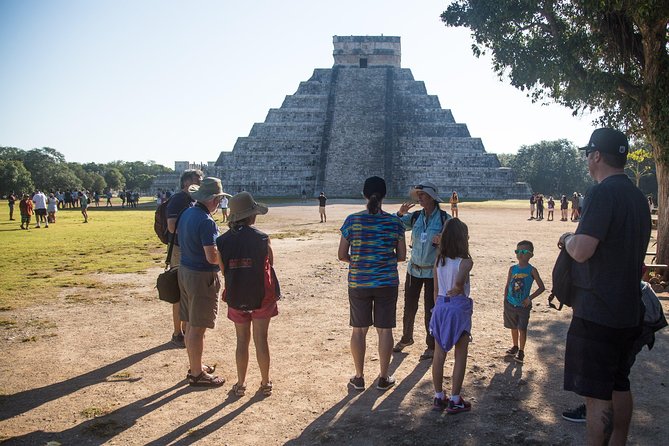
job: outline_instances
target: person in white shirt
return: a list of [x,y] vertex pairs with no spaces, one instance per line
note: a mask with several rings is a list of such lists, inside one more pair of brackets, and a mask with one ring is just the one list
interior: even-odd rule
[[47,211],[47,198],[45,194],[38,190],[37,190],[33,197],[33,201],[35,205],[36,224],[35,228],[41,228],[40,223],[43,222],[45,223],[45,227],[48,228]]

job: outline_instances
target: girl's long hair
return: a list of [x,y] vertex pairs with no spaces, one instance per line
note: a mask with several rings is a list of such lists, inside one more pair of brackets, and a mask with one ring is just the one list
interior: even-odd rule
[[452,218],[446,221],[444,230],[440,242],[437,260],[437,264],[443,266],[447,257],[452,259],[457,258],[471,258],[469,251],[468,237],[468,227],[458,218]]
[[374,193],[370,195],[368,199],[367,208],[370,214],[375,214],[379,213],[380,209],[380,205],[382,197],[377,193]]

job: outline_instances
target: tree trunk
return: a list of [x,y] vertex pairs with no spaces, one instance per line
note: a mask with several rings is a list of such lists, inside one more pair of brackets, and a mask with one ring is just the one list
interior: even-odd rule
[[[669,174],[669,170],[668,166],[661,162],[657,162],[656,171],[658,186],[658,218],[656,262],[660,264],[669,264]],[[664,280],[669,280],[669,269],[664,271]]]

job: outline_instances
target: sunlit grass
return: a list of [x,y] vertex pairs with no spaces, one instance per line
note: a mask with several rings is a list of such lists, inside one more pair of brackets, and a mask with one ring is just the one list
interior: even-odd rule
[[60,290],[73,287],[96,288],[102,286],[92,275],[96,273],[126,273],[141,272],[163,262],[165,249],[153,232],[154,208],[149,203],[138,209],[102,208],[89,207],[89,223],[83,223],[83,217],[78,209],[58,211],[56,223],[39,229],[35,228],[34,215],[30,230],[20,230],[19,216],[15,215],[16,221],[8,221],[8,208],[5,203],[0,214],[0,245],[5,249],[0,259],[0,307],[17,308],[38,303],[58,296]]

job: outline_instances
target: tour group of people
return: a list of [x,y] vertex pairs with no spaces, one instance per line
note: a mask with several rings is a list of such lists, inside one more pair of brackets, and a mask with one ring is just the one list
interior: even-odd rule
[[[391,356],[417,341],[414,337],[415,318],[423,292],[425,348],[419,360],[431,360],[434,395],[431,401],[432,410],[454,414],[470,411],[473,405],[463,397],[468,347],[473,332],[472,321],[474,305],[469,278],[475,262],[470,253],[468,228],[453,209],[453,195],[448,200],[454,216],[439,208],[443,201],[433,181],[423,181],[411,188],[411,200],[400,205],[398,211],[390,214],[382,208],[387,190],[384,179],[374,175],[361,184],[366,203],[365,209],[350,215],[343,221],[337,255],[339,260],[348,264],[349,323],[352,328],[350,346],[355,372],[347,384],[357,392],[367,388],[365,369],[366,336],[372,325],[378,334],[378,374],[373,381],[376,388],[384,392],[397,384],[389,369]],[[642,266],[650,235],[650,212],[646,198],[623,172],[629,148],[626,136],[615,129],[604,128],[595,130],[584,149],[589,172],[597,184],[591,188],[577,215],[578,225],[574,233],[565,233],[555,242],[573,259],[573,314],[566,340],[563,388],[584,397],[588,444],[624,443],[633,411],[629,375],[637,351],[632,346],[639,336],[643,317],[640,286]],[[226,381],[203,361],[205,331],[216,324],[220,291],[228,307],[226,317],[235,324],[237,380],[231,388],[238,397],[245,394],[250,340],[254,340],[261,377],[259,391],[268,397],[272,392],[268,336],[270,320],[277,315],[278,286],[273,270],[273,254],[269,237],[253,226],[257,217],[269,210],[245,191],[231,197],[222,190],[221,181],[193,170],[181,175],[181,190],[172,196],[168,205],[168,228],[174,239],[171,264],[178,267],[181,300],[173,308],[173,343],[186,348],[190,367],[186,375],[191,386],[219,387]],[[531,240],[518,240],[514,251],[517,261],[509,270],[504,288],[503,323],[510,330],[511,346],[506,353],[514,361],[522,364],[526,359],[524,351],[532,301],[546,290],[539,271],[530,263],[535,251]],[[402,336],[395,344],[393,337],[400,284],[398,262],[408,261],[403,290]],[[213,216],[220,208],[222,199],[228,199],[228,229],[221,235]],[[454,350],[454,362],[449,393],[444,392],[443,373],[447,353]],[[325,207],[325,198],[320,199],[319,207]],[[412,249],[407,260],[407,245]]]
[[[542,193],[532,193],[529,200],[530,206],[530,218],[527,220],[534,220],[539,221],[544,220],[544,211],[546,211],[546,221],[553,221],[555,208],[557,204],[552,195],[547,198]],[[559,197],[560,215],[561,215],[560,221],[567,221],[578,222],[582,211],[585,198],[583,194],[574,192],[570,198],[563,194]],[[568,213],[571,207],[571,214]]]

